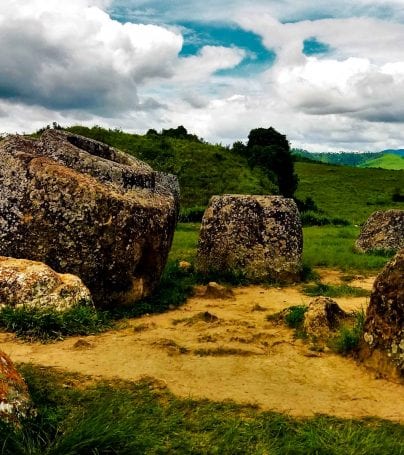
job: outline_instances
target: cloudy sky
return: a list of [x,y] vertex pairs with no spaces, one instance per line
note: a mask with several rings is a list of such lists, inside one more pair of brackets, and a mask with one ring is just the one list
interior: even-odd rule
[[252,128],[272,126],[287,135],[293,146],[315,151],[364,150],[376,151],[388,148],[404,148],[404,0],[186,0],[0,0],[0,132],[30,132],[55,121],[65,126],[74,124],[99,125],[142,133],[151,127],[159,130],[180,125],[208,141],[226,144],[245,139]]

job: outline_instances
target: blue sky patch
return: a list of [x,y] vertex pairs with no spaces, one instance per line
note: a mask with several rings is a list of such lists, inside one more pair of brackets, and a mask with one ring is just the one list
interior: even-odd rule
[[309,56],[329,53],[331,50],[330,46],[328,44],[318,41],[316,37],[312,37],[305,40],[304,39],[303,48],[303,53],[307,56]]
[[241,63],[234,68],[219,71],[215,74],[226,76],[249,76],[265,70],[273,64],[276,58],[275,52],[265,48],[260,37],[252,32],[246,31],[235,25],[223,24],[217,24],[194,22],[184,22],[179,24],[183,29],[184,44],[180,55],[185,57],[198,54],[202,47],[208,45],[240,48],[246,50],[246,56]]

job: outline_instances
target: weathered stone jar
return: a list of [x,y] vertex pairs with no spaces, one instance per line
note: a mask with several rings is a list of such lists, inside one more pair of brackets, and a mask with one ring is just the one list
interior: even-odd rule
[[178,195],[173,191],[174,181],[159,175],[146,164],[106,145],[83,137],[56,130],[46,130],[38,141],[16,136],[7,137],[0,145],[0,255],[44,262],[59,273],[69,273],[79,276],[90,290],[96,305],[127,304],[150,294],[158,282],[166,261],[173,237],[178,211]]
[[404,210],[399,210],[393,209],[391,210],[374,212],[368,219],[361,229],[361,233],[356,242],[356,247],[359,252],[368,252],[374,250],[387,250],[398,251],[399,249],[404,247]]
[[212,197],[203,217],[198,247],[197,260],[197,268],[201,273],[218,272],[227,272],[241,274],[252,280],[268,280],[293,281],[299,280],[300,276],[303,241],[302,227],[299,213],[294,200],[278,196],[224,195]]
[[375,281],[366,315],[363,340],[360,347],[359,356],[364,363],[377,371],[382,375],[393,379],[404,380],[404,248],[386,265]]

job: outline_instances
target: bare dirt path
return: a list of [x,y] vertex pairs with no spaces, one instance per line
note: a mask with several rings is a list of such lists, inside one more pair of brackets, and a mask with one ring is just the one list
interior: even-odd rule
[[[0,346],[17,362],[29,362],[98,377],[137,380],[145,376],[152,377],[166,384],[172,392],[182,397],[203,398],[220,401],[230,399],[240,403],[254,403],[263,409],[285,412],[295,416],[308,416],[319,413],[349,418],[372,416],[404,422],[404,386],[376,378],[374,374],[357,365],[354,360],[329,353],[311,352],[303,341],[294,339],[292,330],[267,321],[266,316],[289,306],[310,302],[310,298],[301,293],[299,287],[267,288],[253,286],[235,289],[235,298],[231,300],[215,300],[193,297],[181,308],[159,315],[152,315],[127,321],[125,327],[95,336],[70,338],[53,344],[25,343],[8,334],[0,333]],[[335,300],[347,311],[367,305],[367,298],[344,298]],[[372,279],[358,279],[357,284],[369,289]]]

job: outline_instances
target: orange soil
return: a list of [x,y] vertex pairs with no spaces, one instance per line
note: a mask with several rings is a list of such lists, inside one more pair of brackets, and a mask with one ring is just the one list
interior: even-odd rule
[[[0,333],[0,346],[15,362],[27,362],[103,378],[118,378],[135,381],[146,376],[162,381],[176,394],[183,397],[206,398],[218,401],[226,400],[257,404],[261,409],[285,412],[295,416],[310,416],[318,413],[347,418],[358,418],[370,416],[404,422],[404,386],[376,378],[374,374],[350,359],[327,352],[322,353],[314,352],[301,340],[295,340],[291,329],[267,321],[266,316],[289,306],[310,302],[310,298],[302,294],[299,286],[284,288],[267,288],[252,286],[234,289],[235,298],[231,300],[216,300],[193,297],[181,308],[159,315],[149,315],[127,321],[125,327],[94,336],[70,338],[53,344],[28,343],[17,340],[13,335]],[[335,298],[344,310],[358,309],[367,305],[367,298]],[[359,278],[354,285],[371,288],[372,279]],[[322,281],[337,280],[337,274],[321,271]]]

